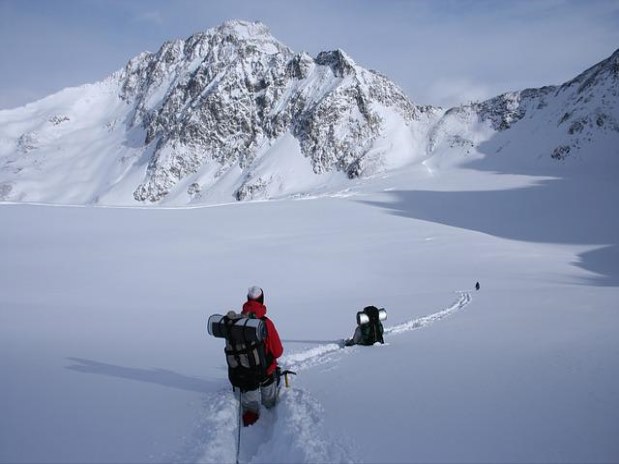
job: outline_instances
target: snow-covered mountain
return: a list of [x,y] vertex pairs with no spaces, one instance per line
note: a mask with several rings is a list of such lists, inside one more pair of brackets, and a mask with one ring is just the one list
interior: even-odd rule
[[522,170],[539,173],[562,174],[567,170],[608,172],[609,167],[619,168],[619,49],[612,56],[587,70],[575,78],[559,86],[551,86],[506,93],[483,102],[478,102],[450,109],[430,131],[428,146],[431,153],[442,146],[466,152],[474,147],[486,155],[486,162],[499,170],[505,163],[504,156],[510,156],[509,169],[513,170],[517,166]]
[[[218,195],[221,200],[260,198],[302,192],[310,188],[390,169],[414,160],[425,150],[418,146],[424,123],[434,115],[433,109],[413,105],[398,87],[382,75],[359,66],[341,50],[320,53],[316,58],[292,51],[272,37],[264,24],[231,21],[207,32],[164,44],[156,54],[143,53],[130,61],[126,67],[101,83],[64,91],[20,109],[0,113],[2,124],[2,197],[7,200],[119,204],[166,201],[181,205]],[[400,149],[391,150],[396,140]]]
[[164,44],[157,53],[143,53],[131,60],[126,67],[101,82],[65,90],[21,108],[0,112],[0,201],[119,205],[177,205],[222,203],[239,200],[331,192],[347,188],[356,179],[426,161],[440,152],[441,145],[455,148],[460,159],[472,145],[490,155],[511,144],[547,162],[566,161],[590,150],[604,151],[619,146],[619,115],[617,89],[619,52],[562,86],[525,90],[449,110],[413,104],[395,84],[381,74],[362,68],[341,50],[322,52],[314,58],[303,52],[297,54],[271,36],[265,24],[231,20],[212,30]]
[[[313,58],[291,53],[256,24],[228,23],[217,30],[163,47],[159,54],[141,56],[104,82],[64,91],[19,109],[0,112],[0,188],[7,203],[0,203],[0,399],[0,463],[179,463],[456,462],[531,463],[618,462],[619,360],[619,268],[617,54],[561,86],[512,93],[450,110],[415,107],[386,79],[357,67],[340,51]],[[241,308],[249,285],[260,285],[286,351],[279,365],[297,372],[274,410],[264,409],[253,427],[239,428],[238,400],[228,381],[223,340],[206,335],[208,316]],[[385,345],[341,347],[339,341],[354,334],[357,311],[370,304],[386,308]],[[211,208],[81,208],[11,203],[20,202],[177,205],[236,202]],[[347,189],[307,201],[291,199],[237,203],[235,198],[266,198],[326,193]]]

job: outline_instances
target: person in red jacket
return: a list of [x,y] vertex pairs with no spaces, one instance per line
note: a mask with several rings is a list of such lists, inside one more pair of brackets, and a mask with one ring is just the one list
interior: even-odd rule
[[243,423],[245,427],[252,424],[258,420],[260,412],[260,403],[269,409],[275,406],[277,399],[277,390],[279,382],[277,359],[283,354],[283,347],[278,333],[272,321],[266,317],[267,308],[264,304],[264,291],[259,287],[253,286],[248,289],[247,302],[243,304],[242,313],[245,316],[254,317],[263,320],[266,326],[267,332],[265,340],[265,352],[267,359],[268,366],[266,372],[267,376],[258,389],[243,392],[241,399]]

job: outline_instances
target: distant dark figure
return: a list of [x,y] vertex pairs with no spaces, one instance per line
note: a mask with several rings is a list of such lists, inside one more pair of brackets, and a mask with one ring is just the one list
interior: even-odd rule
[[480,290],[480,284],[478,281],[475,286],[476,291],[477,290]]

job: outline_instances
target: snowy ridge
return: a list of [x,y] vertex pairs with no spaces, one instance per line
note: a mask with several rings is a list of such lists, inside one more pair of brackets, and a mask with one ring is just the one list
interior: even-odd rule
[[179,206],[223,204],[233,201],[286,198],[297,195],[328,194],[375,176],[428,162],[439,168],[447,151],[460,164],[473,158],[508,159],[531,170],[591,167],[605,173],[607,164],[617,165],[619,140],[619,51],[564,84],[506,93],[490,99],[445,110],[436,107],[416,105],[391,81],[379,73],[362,68],[342,50],[322,51],[314,58],[304,52],[296,53],[274,38],[264,24],[230,20],[219,27],[162,45],[157,53],[142,53],[104,81],[63,91],[18,109],[0,111],[0,201],[13,202],[131,206],[136,205]]
[[[105,81],[60,93],[18,109],[0,112],[0,201],[39,202],[112,205],[165,204],[177,206],[281,197],[391,169],[416,161],[425,150],[417,150],[424,139],[417,136],[434,117],[434,109],[414,105],[397,86],[382,75],[358,66],[343,50],[323,51],[315,59],[303,52],[297,54],[274,38],[264,24],[229,20],[222,25],[186,39],[165,42],[157,53],[141,53]],[[403,142],[396,152],[387,149],[393,133]]]
[[576,172],[593,171],[600,173],[616,172],[619,166],[619,49],[613,55],[585,71],[575,78],[559,86],[549,86],[506,93],[482,102],[475,102],[448,110],[428,133],[428,156],[437,155],[432,162],[438,166],[443,154],[450,151],[458,157],[460,163],[466,161],[466,155],[482,155],[498,170],[510,169],[525,170],[537,174],[545,170],[555,173],[564,173],[566,167]]

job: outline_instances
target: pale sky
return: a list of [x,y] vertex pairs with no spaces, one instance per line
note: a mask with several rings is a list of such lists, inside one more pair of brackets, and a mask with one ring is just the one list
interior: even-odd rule
[[17,107],[68,87],[99,81],[125,65],[129,59],[144,51],[156,52],[164,41],[180,38],[214,27],[229,19],[259,20],[267,25],[276,38],[295,51],[306,51],[314,57],[320,51],[341,48],[362,66],[380,71],[398,84],[414,103],[449,107],[464,102],[492,97],[507,91],[562,83],[609,56],[619,47],[619,0],[535,0],[531,1],[487,0],[303,0],[220,0],[0,0],[0,109]]

